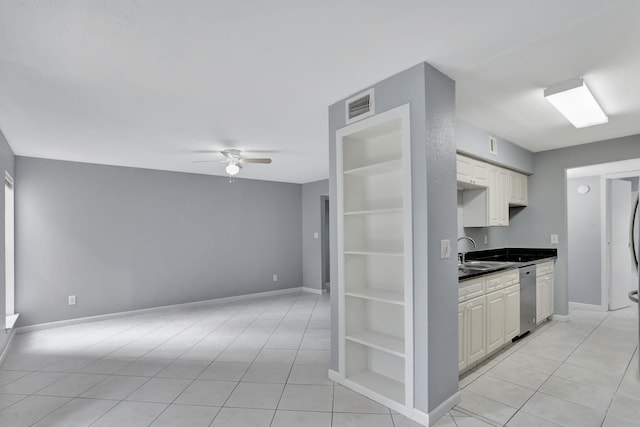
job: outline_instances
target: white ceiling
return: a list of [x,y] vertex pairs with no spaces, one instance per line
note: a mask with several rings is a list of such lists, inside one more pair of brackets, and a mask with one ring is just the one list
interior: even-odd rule
[[[246,165],[240,177],[301,183],[328,177],[327,106],[376,82],[425,60],[457,81],[457,113],[460,118],[530,150],[538,151],[640,133],[640,2],[605,0],[347,0],[214,0],[98,0],[0,1],[0,126],[16,155],[220,175],[224,174],[223,164],[192,161],[221,158],[214,150],[237,148],[273,158],[273,165]],[[610,118],[609,124],[576,130],[541,96],[545,87],[578,76],[584,77]]]

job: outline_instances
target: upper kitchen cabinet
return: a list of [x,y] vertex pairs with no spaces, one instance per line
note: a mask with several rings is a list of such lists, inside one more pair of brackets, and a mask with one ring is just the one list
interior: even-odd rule
[[528,179],[526,175],[514,171],[508,170],[508,204],[513,207],[524,206],[528,206],[528,192],[527,187],[528,183]]
[[457,167],[457,174],[458,188],[460,189],[469,188],[488,187],[489,183],[489,165],[480,161],[459,155],[456,156]]
[[520,173],[458,154],[457,159],[457,178],[458,189],[463,191],[462,195],[463,211],[463,227],[509,226],[509,206],[526,206],[528,202],[527,176]]

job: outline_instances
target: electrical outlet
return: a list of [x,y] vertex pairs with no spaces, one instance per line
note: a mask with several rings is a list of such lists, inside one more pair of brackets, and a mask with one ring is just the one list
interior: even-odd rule
[[314,232],[313,237],[314,235],[314,239],[318,239],[319,238],[319,234],[318,232]]
[[76,305],[76,297],[75,295],[72,295],[68,296],[68,305]]
[[550,236],[550,240],[552,244],[557,244],[559,243],[558,238],[558,234],[551,234]]
[[277,274],[273,274],[273,281],[276,282],[277,282],[278,278]]
[[451,246],[449,238],[444,240],[441,240],[441,259],[446,259],[450,257],[451,255]]

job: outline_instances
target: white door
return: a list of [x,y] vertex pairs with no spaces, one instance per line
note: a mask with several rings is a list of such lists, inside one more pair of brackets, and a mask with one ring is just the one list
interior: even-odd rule
[[631,183],[628,181],[613,179],[610,186],[609,246],[610,250],[609,277],[609,310],[614,310],[630,306],[628,292],[635,288],[632,278],[629,233],[629,223],[632,209],[631,190]]

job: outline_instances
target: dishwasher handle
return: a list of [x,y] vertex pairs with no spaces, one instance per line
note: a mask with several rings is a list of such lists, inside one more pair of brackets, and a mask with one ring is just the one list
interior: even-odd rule
[[639,294],[638,296],[639,291],[637,290],[635,290],[628,293],[628,298],[632,301],[636,303],[640,303]]

